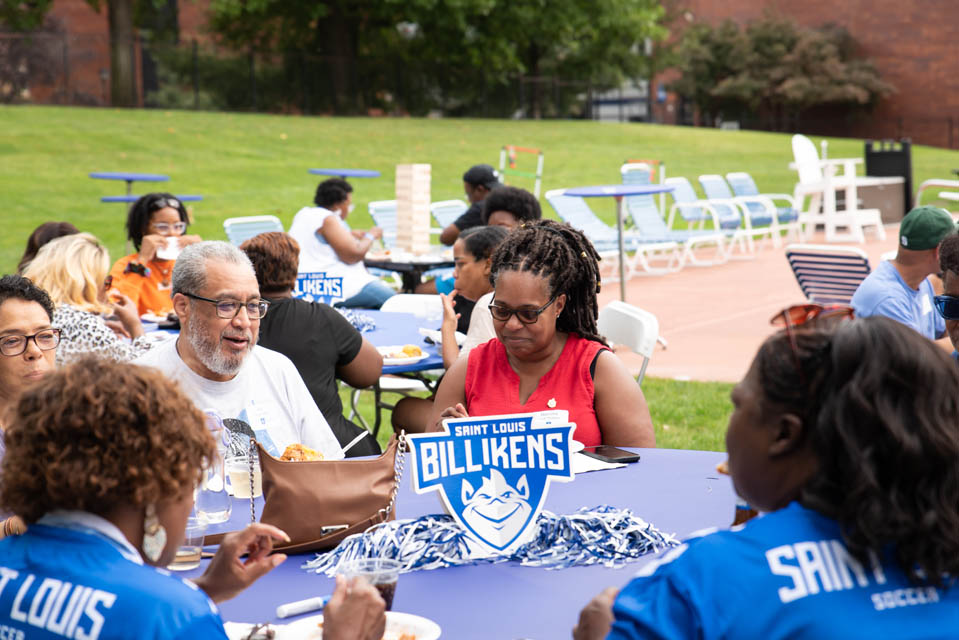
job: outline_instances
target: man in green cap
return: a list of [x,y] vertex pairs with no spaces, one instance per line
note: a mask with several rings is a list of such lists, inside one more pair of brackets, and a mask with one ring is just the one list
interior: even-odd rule
[[857,317],[884,315],[905,324],[930,339],[938,339],[945,334],[945,326],[942,317],[934,311],[933,301],[934,290],[927,277],[939,271],[939,243],[948,235],[956,233],[956,226],[948,212],[938,207],[920,206],[909,212],[902,221],[899,234],[899,246],[896,257],[890,261],[882,261],[859,286],[851,301]]

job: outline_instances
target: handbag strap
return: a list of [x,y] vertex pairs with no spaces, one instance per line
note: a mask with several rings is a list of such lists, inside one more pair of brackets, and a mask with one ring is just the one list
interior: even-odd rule
[[387,506],[379,510],[383,515],[384,522],[388,518],[394,507],[396,497],[398,494],[403,474],[405,462],[405,453],[407,450],[408,444],[405,430],[401,430],[398,437],[397,446],[397,452],[394,458],[394,481],[389,500]]

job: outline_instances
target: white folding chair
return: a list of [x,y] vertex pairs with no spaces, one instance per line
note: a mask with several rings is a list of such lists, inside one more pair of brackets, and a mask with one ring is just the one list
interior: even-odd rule
[[654,351],[659,332],[658,320],[653,314],[637,307],[621,301],[614,300],[600,310],[598,320],[598,333],[602,335],[612,344],[617,344],[626,346],[644,358],[642,366],[636,382],[641,385],[648,365]]
[[273,215],[232,217],[223,221],[224,230],[230,243],[237,246],[246,240],[262,233],[275,231],[284,232],[284,226],[278,217]]

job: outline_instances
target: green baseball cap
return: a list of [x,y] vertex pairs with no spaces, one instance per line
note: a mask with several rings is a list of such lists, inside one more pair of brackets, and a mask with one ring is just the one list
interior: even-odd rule
[[941,208],[927,205],[914,208],[903,218],[899,232],[900,245],[908,250],[919,251],[933,249],[937,247],[944,237],[958,230],[949,212]]

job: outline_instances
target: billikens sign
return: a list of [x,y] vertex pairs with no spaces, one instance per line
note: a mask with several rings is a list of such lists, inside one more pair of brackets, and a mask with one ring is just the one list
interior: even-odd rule
[[533,536],[536,518],[544,505],[550,480],[569,481],[574,477],[571,467],[571,444],[575,424],[550,425],[548,420],[537,419],[534,413],[444,420],[445,432],[410,435],[414,477],[414,489],[419,493],[438,491],[450,514],[476,541],[493,553],[508,554]]
[[320,302],[332,305],[333,303],[343,299],[342,286],[342,277],[327,277],[325,272],[312,272],[308,273],[299,273],[291,297],[303,299],[309,302]]

